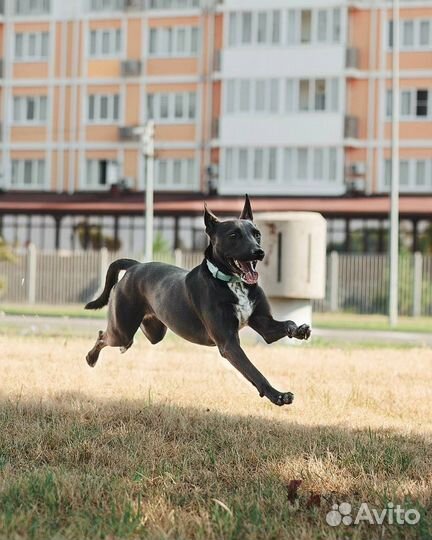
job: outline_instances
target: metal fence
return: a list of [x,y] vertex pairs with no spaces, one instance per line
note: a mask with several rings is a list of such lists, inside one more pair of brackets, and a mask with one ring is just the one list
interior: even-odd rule
[[[111,261],[123,255],[116,253],[110,253],[106,250],[78,252],[39,252],[31,245],[26,251],[16,252],[14,262],[0,262],[0,303],[36,303],[55,304],[84,303],[95,296],[104,282],[107,267]],[[327,258],[327,277],[325,299],[313,301],[315,311],[344,311],[362,313],[387,313],[388,302],[389,259],[386,255],[364,254],[365,255],[331,253]],[[432,315],[432,256],[417,254],[401,256],[399,260],[399,312],[404,315]],[[156,255],[154,259],[191,269],[203,260],[203,253],[177,252]]]

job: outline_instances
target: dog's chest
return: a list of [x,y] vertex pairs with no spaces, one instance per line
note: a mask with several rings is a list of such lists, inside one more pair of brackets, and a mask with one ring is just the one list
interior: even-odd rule
[[240,328],[246,325],[253,311],[254,304],[250,299],[248,294],[248,290],[241,281],[234,283],[228,283],[228,286],[235,295],[237,299],[237,302],[234,306],[236,315],[239,321],[239,326]]

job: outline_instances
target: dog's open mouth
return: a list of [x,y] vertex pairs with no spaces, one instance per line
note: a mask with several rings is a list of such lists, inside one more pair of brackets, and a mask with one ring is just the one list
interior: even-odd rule
[[258,279],[258,273],[256,270],[257,260],[249,261],[240,261],[233,258],[233,264],[236,269],[240,275],[241,279],[248,284],[252,285],[257,283]]

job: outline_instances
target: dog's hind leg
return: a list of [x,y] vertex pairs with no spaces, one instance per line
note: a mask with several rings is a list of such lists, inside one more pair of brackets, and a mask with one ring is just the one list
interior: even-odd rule
[[165,336],[167,331],[167,327],[158,319],[153,315],[146,315],[141,322],[140,327],[142,331],[147,338],[152,344],[156,344],[162,340]]
[[87,362],[90,367],[94,367],[97,362],[99,355],[101,350],[108,345],[105,341],[105,336],[104,332],[100,330],[98,334],[98,338],[94,346],[88,353],[86,357]]

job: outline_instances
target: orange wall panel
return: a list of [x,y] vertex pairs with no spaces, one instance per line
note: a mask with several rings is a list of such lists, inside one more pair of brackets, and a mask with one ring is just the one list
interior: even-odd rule
[[86,129],[86,139],[90,142],[95,142],[99,141],[108,142],[119,142],[118,130],[118,126],[106,125],[88,125]]
[[138,150],[125,150],[124,154],[123,173],[125,177],[134,178],[135,182],[138,176]]
[[168,150],[164,149],[165,150],[157,150],[157,154],[156,158],[159,159],[176,159],[176,158],[180,159],[195,158],[195,154],[194,150],[188,150],[172,149]]
[[160,27],[183,26],[198,26],[200,21],[200,16],[193,16],[191,17],[173,17],[153,18],[149,19],[148,24],[149,28]]
[[91,30],[104,29],[117,29],[122,27],[121,21],[122,20],[118,18],[116,19],[91,20],[89,23],[89,29]]
[[196,75],[198,72],[198,58],[178,58],[174,59],[168,58],[152,58],[147,61],[147,73],[149,76],[172,75]]
[[125,121],[126,125],[135,125],[139,123],[140,117],[141,108],[140,97],[140,90],[139,85],[128,85],[126,91],[126,101],[123,105],[125,108]]
[[36,142],[41,143],[45,142],[47,137],[47,131],[46,127],[34,126],[17,126],[11,128],[11,141],[14,143],[32,143]]
[[20,62],[18,63],[14,63],[13,68],[13,77],[19,79],[44,79],[48,78],[49,70],[47,62]]
[[13,95],[16,96],[46,96],[47,94],[47,87],[45,86],[26,86],[24,87],[14,87],[13,90]]
[[164,83],[162,84],[148,84],[146,87],[146,92],[150,93],[185,92],[192,92],[197,91],[197,83]]
[[127,29],[127,55],[128,59],[141,59],[142,55],[143,46],[142,45],[142,24],[140,19],[129,19]]
[[[416,122],[411,122],[400,121],[400,138],[402,141],[405,140],[413,139],[417,140],[421,139],[429,141],[432,140],[432,124],[430,121]],[[390,121],[386,123],[385,132],[385,139],[391,139],[391,123]]]
[[356,47],[359,51],[359,69],[368,69],[369,65],[370,43],[369,45],[370,25],[370,11],[354,9],[350,11],[349,34],[349,43],[351,47]]
[[88,62],[88,78],[119,78],[121,73],[120,72],[121,63],[119,59],[99,60],[91,60],[91,58]]
[[170,125],[156,125],[155,133],[155,137],[156,141],[194,141],[195,137],[195,126],[191,124],[186,124],[176,125],[172,124]]
[[355,116],[359,119],[359,138],[366,138],[367,134],[367,122],[368,100],[368,82],[364,80],[351,79],[348,84],[348,91],[347,114]]

